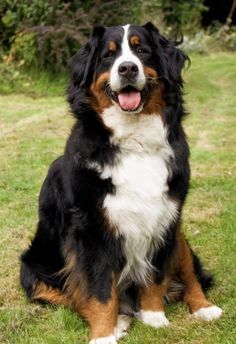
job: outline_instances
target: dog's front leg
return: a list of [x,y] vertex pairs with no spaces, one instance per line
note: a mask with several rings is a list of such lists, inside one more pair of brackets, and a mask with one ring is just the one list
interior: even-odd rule
[[80,307],[78,311],[87,321],[89,325],[90,329],[90,340],[89,344],[116,344],[115,333],[115,329],[117,321],[118,311],[118,298],[116,284],[114,277],[113,279],[110,294],[106,301],[102,300],[102,301],[96,296],[92,296],[87,299]]
[[166,292],[168,285],[167,281],[165,280],[158,285],[154,283],[150,284],[145,287],[141,288],[140,293],[140,307],[139,318],[145,323],[156,328],[168,326],[169,322],[165,316],[164,307],[164,296]]
[[212,320],[217,319],[221,316],[222,312],[220,308],[208,301],[206,297],[198,280],[195,270],[193,261],[193,257],[189,246],[183,234],[184,233],[180,233],[179,246],[180,244],[180,274],[181,278],[185,285],[185,289],[183,298],[184,302],[188,305],[193,317],[201,319],[208,321]]

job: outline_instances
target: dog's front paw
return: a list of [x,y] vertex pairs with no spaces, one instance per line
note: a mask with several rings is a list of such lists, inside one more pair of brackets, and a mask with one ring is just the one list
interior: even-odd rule
[[143,321],[144,323],[154,327],[157,328],[165,327],[170,325],[170,324],[163,311],[153,312],[155,311],[147,311],[141,310],[139,314],[139,319]]
[[127,331],[130,325],[131,321],[131,317],[130,317],[126,315],[118,315],[117,324],[115,330],[115,335],[116,339],[119,339],[123,337],[127,334]]
[[212,306],[200,308],[200,309],[192,314],[192,317],[200,319],[207,321],[209,321],[220,318],[222,314],[222,309],[214,305],[212,305]]
[[111,335],[113,336],[106,337],[102,337],[95,339],[90,340],[89,344],[117,344],[117,342],[115,338],[115,336]]

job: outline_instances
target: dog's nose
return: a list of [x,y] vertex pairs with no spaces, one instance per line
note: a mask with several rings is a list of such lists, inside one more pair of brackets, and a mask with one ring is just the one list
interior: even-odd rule
[[138,67],[135,63],[127,61],[120,64],[118,70],[119,75],[128,79],[134,78],[138,73]]

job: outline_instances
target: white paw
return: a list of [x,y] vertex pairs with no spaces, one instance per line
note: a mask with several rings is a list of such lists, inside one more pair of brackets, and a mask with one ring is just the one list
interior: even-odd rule
[[96,339],[92,339],[89,343],[90,344],[117,344],[117,342],[114,336],[112,335],[113,336],[105,337],[101,337]]
[[127,334],[127,331],[129,327],[131,322],[131,318],[129,316],[125,315],[118,315],[117,324],[115,328],[115,335],[116,339],[119,339],[123,337]]
[[214,305],[212,306],[201,308],[197,311],[192,314],[192,317],[204,320],[209,321],[220,318],[220,317],[222,314],[222,309]]
[[147,311],[141,310],[139,313],[139,318],[145,323],[156,328],[159,328],[169,326],[170,324],[163,311],[153,312],[155,311]]

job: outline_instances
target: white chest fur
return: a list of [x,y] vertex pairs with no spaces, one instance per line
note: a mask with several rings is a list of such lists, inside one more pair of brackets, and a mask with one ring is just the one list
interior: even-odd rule
[[151,260],[155,249],[161,244],[167,228],[171,221],[177,215],[177,204],[167,196],[168,188],[167,181],[169,173],[167,167],[167,163],[172,156],[173,158],[173,152],[166,138],[166,131],[163,125],[161,118],[158,114],[150,115],[134,114],[130,115],[121,113],[114,107],[105,110],[103,114],[103,119],[106,125],[114,130],[113,141],[120,146],[120,154],[117,163],[112,167],[107,167],[102,173],[103,178],[111,177],[116,189],[115,195],[108,194],[104,201],[104,208],[106,208],[110,220],[117,229],[117,235],[123,236],[124,240],[124,252],[127,262],[121,274],[120,279],[121,284],[128,283],[132,280],[144,284],[148,281],[148,278],[153,268],[151,264]]

